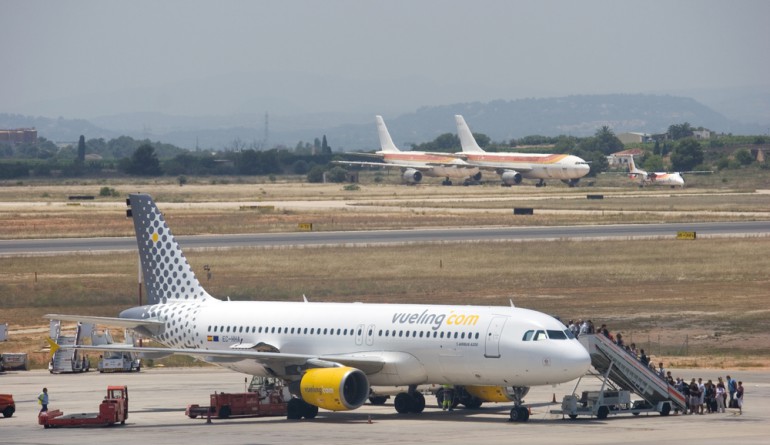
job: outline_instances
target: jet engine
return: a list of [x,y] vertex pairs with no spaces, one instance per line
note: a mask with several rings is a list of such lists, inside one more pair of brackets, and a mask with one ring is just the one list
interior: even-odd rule
[[474,175],[469,178],[473,180],[476,181],[480,181],[482,178],[482,172],[479,171]]
[[422,178],[422,173],[418,170],[410,168],[407,168],[403,173],[402,177],[404,181],[408,184],[415,184],[420,182]]
[[514,170],[507,170],[501,174],[501,179],[504,184],[510,186],[520,184],[522,180],[522,175],[518,172]]
[[336,367],[334,368],[313,368],[306,371],[300,382],[300,394],[304,401],[318,407],[334,411],[352,410],[361,406],[369,397],[369,383],[365,374],[360,370],[349,367]]

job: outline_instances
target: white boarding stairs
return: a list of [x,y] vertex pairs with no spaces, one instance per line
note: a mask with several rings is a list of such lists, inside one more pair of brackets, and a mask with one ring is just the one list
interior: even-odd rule
[[670,385],[654,371],[637,359],[634,355],[630,354],[602,334],[583,334],[578,339],[588,351],[594,368],[620,388],[637,394],[652,406],[656,406],[659,402],[670,401],[673,408],[677,408],[681,411],[687,411],[687,402],[685,396]]
[[[81,357],[78,351],[74,349],[58,349],[53,355],[50,371],[53,373],[64,373],[79,372],[83,371]],[[71,346],[83,343],[81,338],[82,330],[82,325],[78,323],[75,336],[64,336],[59,333],[56,338],[56,345]]]

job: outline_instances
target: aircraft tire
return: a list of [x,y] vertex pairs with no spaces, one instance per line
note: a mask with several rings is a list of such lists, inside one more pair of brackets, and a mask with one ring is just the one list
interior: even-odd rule
[[425,405],[425,399],[423,395],[419,392],[415,392],[415,393],[411,395],[413,402],[411,412],[418,414],[423,412]]
[[292,420],[300,420],[303,414],[302,399],[294,398],[288,401],[287,408],[287,419]]
[[302,414],[303,417],[308,420],[313,419],[317,416],[319,408],[316,406],[303,401]]
[[399,393],[395,398],[394,402],[394,406],[396,410],[399,414],[406,414],[412,411],[412,407],[414,403],[414,399],[407,393]]
[[383,405],[385,404],[388,397],[386,396],[373,396],[369,397],[369,402],[373,405]]
[[510,412],[510,421],[517,422],[526,422],[529,418],[529,412],[527,408],[522,406],[514,406]]

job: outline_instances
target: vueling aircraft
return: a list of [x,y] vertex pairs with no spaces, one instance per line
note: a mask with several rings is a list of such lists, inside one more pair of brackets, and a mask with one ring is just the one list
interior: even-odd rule
[[422,413],[426,401],[416,386],[424,384],[452,385],[465,407],[479,406],[483,401],[514,402],[509,418],[522,422],[530,417],[522,399],[532,385],[550,385],[569,381],[584,375],[591,363],[587,351],[561,322],[546,314],[522,308],[499,306],[336,303],[259,301],[223,301],[210,296],[201,285],[152,198],[145,194],[130,194],[127,215],[133,219],[148,305],[126,309],[117,318],[50,314],[45,318],[126,327],[158,342],[164,347],[98,346],[59,346],[63,348],[141,352],[148,358],[181,353],[245,374],[282,378],[295,396],[289,403],[288,418],[315,418],[319,408],[335,411],[358,409],[370,396],[371,385],[406,388],[394,398],[395,409],[400,413]]
[[481,174],[478,167],[470,165],[456,155],[449,153],[437,153],[417,151],[402,151],[394,144],[382,117],[378,115],[376,120],[381,149],[373,155],[383,161],[381,162],[349,161],[334,161],[338,164],[362,166],[371,166],[391,168],[400,168],[402,172],[402,181],[408,184],[416,184],[420,182],[423,176],[436,177],[445,177],[443,185],[452,185],[451,178],[462,179],[465,183],[481,180]]
[[477,166],[483,169],[496,171],[500,175],[503,185],[508,186],[520,184],[523,179],[539,179],[537,186],[544,186],[547,179],[557,179],[566,183],[571,187],[577,185],[579,179],[589,173],[590,168],[587,162],[575,155],[501,152],[486,152],[477,143],[462,115],[455,115],[456,124],[459,138],[461,143],[463,157],[469,164]]

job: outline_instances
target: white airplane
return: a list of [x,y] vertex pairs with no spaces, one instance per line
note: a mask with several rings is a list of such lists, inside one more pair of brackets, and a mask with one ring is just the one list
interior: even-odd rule
[[579,180],[589,172],[590,168],[587,162],[577,156],[561,154],[540,154],[505,152],[485,152],[477,143],[464,119],[461,115],[455,115],[458,134],[461,142],[463,158],[471,165],[475,165],[483,169],[494,170],[499,174],[504,185],[508,186],[520,184],[523,179],[539,179],[538,186],[545,186],[545,179],[560,179],[571,187],[575,186]]
[[348,165],[398,168],[402,169],[402,180],[408,184],[416,184],[422,180],[423,175],[431,177],[445,177],[443,185],[452,185],[451,178],[460,179],[467,183],[481,180],[481,173],[478,167],[470,165],[452,153],[436,153],[417,151],[401,151],[394,144],[382,117],[378,115],[376,119],[381,148],[374,156],[381,158],[383,162],[334,161],[334,163]]
[[639,187],[643,187],[646,185],[654,185],[669,186],[672,188],[679,187],[684,188],[684,179],[679,172],[672,173],[664,172],[647,172],[636,167],[633,156],[624,156],[628,159],[629,173],[629,178],[638,182]]
[[628,159],[629,171],[629,178],[633,180],[638,180],[639,187],[643,187],[646,185],[656,185],[669,186],[672,188],[679,187],[684,188],[684,181],[683,174],[706,174],[715,173],[712,171],[700,171],[664,172],[649,172],[636,168],[633,155],[620,156]]
[[524,308],[459,305],[331,303],[257,301],[225,301],[214,298],[201,286],[158,208],[148,194],[130,194],[128,215],[133,218],[148,304],[123,310],[117,318],[52,314],[44,316],[50,319],[126,327],[158,342],[164,347],[134,347],[125,345],[59,346],[49,339],[52,348],[136,352],[155,358],[172,354],[184,354],[245,374],[283,378],[295,396],[288,406],[288,418],[315,418],[319,408],[335,411],[355,410],[370,397],[370,385],[407,387],[393,402],[398,413],[418,413],[423,411],[426,399],[415,389],[422,384],[454,384],[461,403],[476,407],[484,401],[513,402],[510,419],[523,422],[530,416],[522,401],[530,386],[559,384],[584,376],[591,362],[587,351],[560,321],[545,314]]

